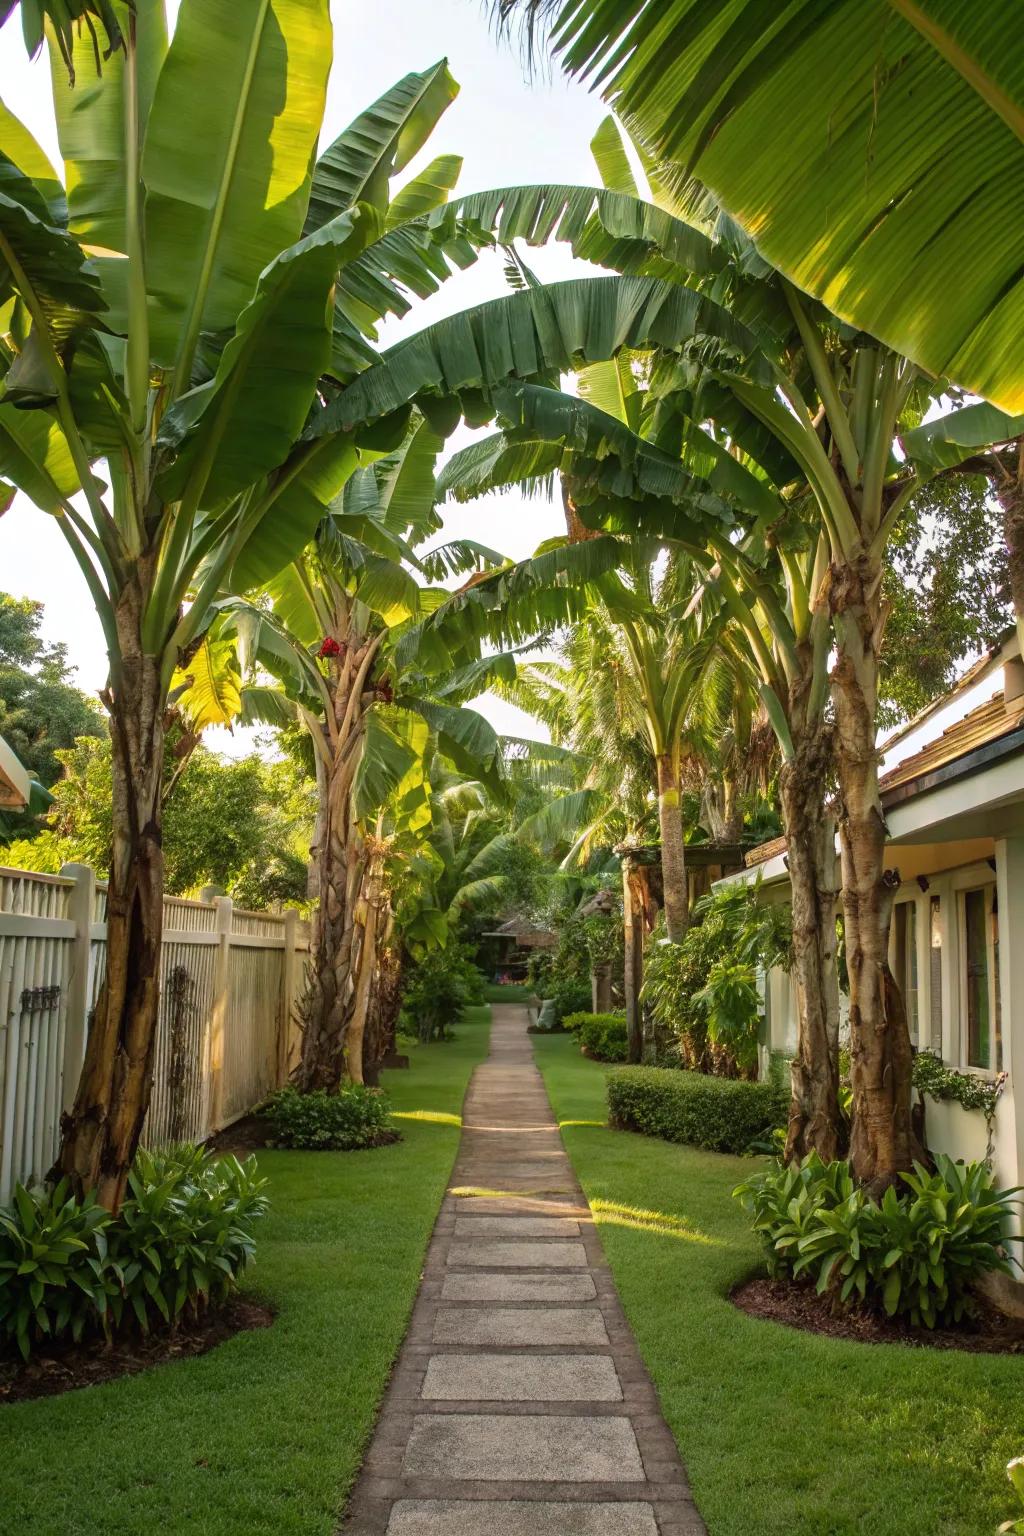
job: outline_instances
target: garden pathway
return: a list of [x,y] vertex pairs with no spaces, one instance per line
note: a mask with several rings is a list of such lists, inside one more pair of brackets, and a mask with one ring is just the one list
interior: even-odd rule
[[342,1531],[353,1536],[706,1536],[674,1444],[621,1307],[587,1206],[563,1146],[531,1048],[525,1007],[494,1005],[489,1060],[475,1071],[464,1106],[463,1131],[452,1183],[435,1226],[417,1304]]

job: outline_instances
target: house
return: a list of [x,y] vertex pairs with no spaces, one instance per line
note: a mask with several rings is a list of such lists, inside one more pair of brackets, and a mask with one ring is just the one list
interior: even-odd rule
[[[925,1132],[930,1148],[968,1161],[989,1156],[1000,1184],[1024,1184],[1024,665],[1016,632],[1009,632],[951,690],[882,744],[881,796],[888,829],[887,864],[901,875],[891,926],[890,963],[904,994],[914,1047],[938,1054],[945,1065],[996,1084],[1006,1074],[991,1126],[982,1110],[963,1108],[956,1102],[925,1097]],[[792,1055],[796,1042],[795,1001],[787,974],[777,970],[765,977],[765,1031],[763,1061],[774,1051]],[[748,853],[744,870],[729,881],[761,879],[765,900],[789,900],[784,838]]]
[[0,736],[0,809],[17,810],[24,809],[29,803],[31,795],[32,785],[28,774],[6,741]]
[[558,944],[557,934],[522,915],[516,915],[504,922],[496,929],[480,934],[482,939],[495,941],[495,976],[501,976],[514,981],[526,980],[528,963],[531,953],[537,949],[552,949]]

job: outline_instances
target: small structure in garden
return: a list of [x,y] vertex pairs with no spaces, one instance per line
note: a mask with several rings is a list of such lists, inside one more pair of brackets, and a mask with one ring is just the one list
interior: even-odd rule
[[15,810],[24,810],[29,803],[31,792],[31,779],[7,742],[0,735],[0,809]]
[[482,933],[481,938],[496,941],[497,953],[495,965],[495,978],[516,982],[526,980],[529,957],[536,950],[554,949],[558,942],[556,933],[523,915],[516,915],[503,922],[497,929]]

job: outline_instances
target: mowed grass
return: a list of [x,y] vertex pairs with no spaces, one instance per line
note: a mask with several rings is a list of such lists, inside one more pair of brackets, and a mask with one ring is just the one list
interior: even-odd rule
[[527,1003],[535,996],[534,990],[530,985],[523,983],[508,983],[504,984],[488,983],[485,988],[486,1000],[490,1003]]
[[760,1250],[730,1189],[755,1166],[751,1160],[710,1154],[585,1123],[604,1120],[604,1068],[583,1059],[571,1038],[536,1036],[535,1049],[572,1160],[599,1224],[599,1230],[623,1303],[687,1466],[698,1505],[713,1536],[992,1536],[1001,1520],[1017,1513],[1004,1470],[1007,1459],[1024,1451],[1024,1359],[838,1341],[751,1319],[731,1305],[729,1289],[760,1267]]
[[330,1536],[356,1473],[414,1300],[426,1246],[457,1148],[461,1107],[470,1072],[487,1053],[490,1009],[471,1009],[452,1042],[411,1049],[411,1070],[387,1074],[385,1085],[401,1118],[402,1143],[357,1153],[262,1152],[258,1161],[270,1180],[272,1211],[259,1232],[257,1261],[244,1286],[278,1308],[273,1328],[235,1337],[206,1356],[98,1387],[0,1409],[0,1534],[9,1536]]

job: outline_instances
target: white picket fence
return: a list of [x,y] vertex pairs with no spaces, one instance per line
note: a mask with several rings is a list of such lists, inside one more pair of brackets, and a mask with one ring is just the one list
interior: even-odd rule
[[[287,1078],[297,1045],[293,1006],[303,980],[309,930],[293,911],[280,915],[236,910],[225,896],[206,902],[167,897],[165,901],[160,1005],[152,1098],[143,1141],[201,1140],[235,1121]],[[14,1184],[43,1177],[57,1153],[60,1115],[74,1100],[90,1019],[103,981],[106,947],[106,888],[85,865],[67,865],[58,877],[0,867],[0,1205],[10,1200]]]

